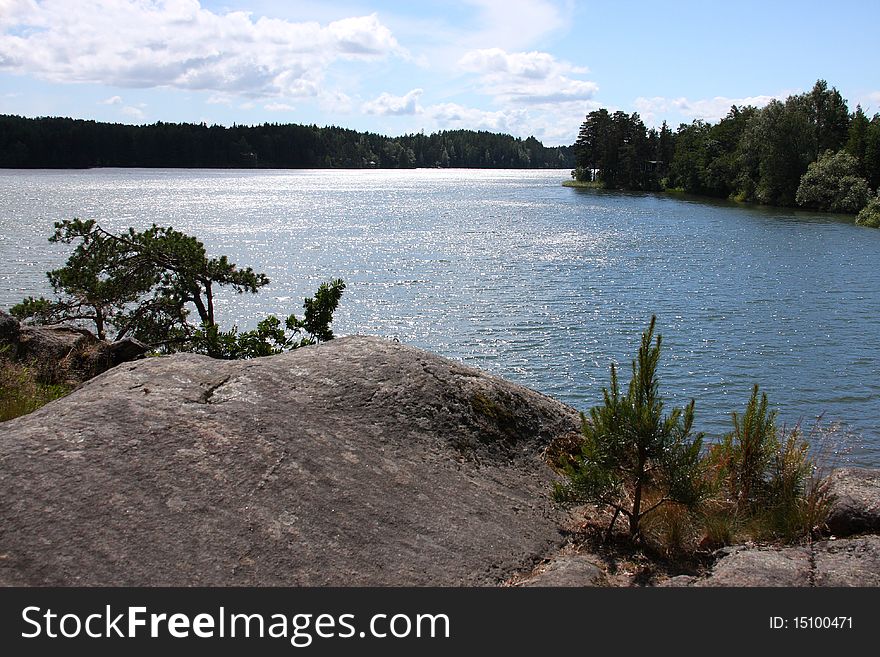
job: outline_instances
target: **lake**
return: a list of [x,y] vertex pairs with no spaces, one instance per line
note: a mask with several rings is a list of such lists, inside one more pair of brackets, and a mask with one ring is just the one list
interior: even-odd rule
[[301,313],[301,302],[324,280],[341,276],[348,286],[333,325],[337,335],[364,333],[399,339],[524,384],[586,411],[600,401],[611,362],[622,363],[626,377],[641,334],[655,313],[664,343],[660,382],[669,406],[696,398],[696,427],[716,438],[730,429],[730,412],[744,409],[753,384],[759,383],[788,427],[802,421],[806,428],[821,414],[825,425],[840,424],[828,444],[847,462],[880,467],[880,230],[856,227],[850,217],[647,194],[623,194],[561,187],[569,171],[470,170],[358,171],[326,170],[270,171],[109,169],[78,171],[0,171],[0,307],[50,291],[43,272],[64,262],[68,247],[47,243],[54,221],[70,217],[95,218],[110,229],[167,224],[203,239],[210,254],[227,254],[235,262],[266,273],[273,283],[256,295],[225,295],[217,305],[221,324],[252,328],[263,315]]

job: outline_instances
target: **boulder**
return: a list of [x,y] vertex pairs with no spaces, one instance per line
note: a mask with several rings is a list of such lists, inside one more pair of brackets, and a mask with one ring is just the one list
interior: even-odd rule
[[578,412],[548,397],[418,349],[370,337],[348,337],[277,356],[246,361],[222,361],[191,354],[147,359],[115,367],[38,411],[3,424],[0,433],[0,585],[494,585],[532,566],[559,547],[558,513],[549,496],[552,473],[542,455],[550,442],[580,430]]
[[135,360],[143,356],[152,349],[143,342],[133,338],[127,337],[108,344],[108,355],[111,365],[114,366]]
[[6,348],[12,351],[14,356],[17,350],[20,333],[20,325],[18,320],[3,310],[0,310],[0,349]]
[[19,353],[21,358],[39,361],[60,361],[78,349],[82,349],[96,344],[100,341],[95,335],[86,329],[64,324],[42,326],[22,325],[19,337]]
[[529,587],[586,587],[609,586],[603,569],[595,563],[596,559],[590,555],[576,554],[556,556],[536,574],[523,583],[522,586]]
[[708,577],[697,581],[692,585],[700,587],[803,587],[812,585],[812,569],[810,548],[800,546],[783,548],[737,546],[718,550],[719,558]]
[[839,468],[832,472],[829,479],[829,491],[833,500],[827,523],[829,531],[839,537],[865,533],[875,533],[880,531],[880,469],[856,468]]
[[74,384],[91,378],[114,366],[140,358],[150,350],[149,346],[135,339],[125,338],[111,343],[98,338],[90,331],[84,328],[66,324],[46,325],[21,325],[16,318],[0,310],[0,349],[5,348],[10,356],[35,369],[39,378],[46,383],[68,382]]

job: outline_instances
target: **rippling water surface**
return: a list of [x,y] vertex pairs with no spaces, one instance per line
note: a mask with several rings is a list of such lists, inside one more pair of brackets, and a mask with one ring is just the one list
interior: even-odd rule
[[0,172],[0,306],[9,306],[26,294],[48,293],[44,272],[64,261],[66,247],[47,244],[53,221],[74,216],[97,219],[112,228],[166,224],[201,237],[212,254],[228,254],[234,262],[265,272],[273,283],[256,295],[223,297],[219,312],[224,322],[250,328],[264,314],[300,312],[302,300],[323,280],[339,276],[349,284],[334,324],[337,335],[364,333],[395,337],[525,384],[584,410],[599,402],[611,361],[627,365],[652,314],[656,313],[665,348],[661,377],[670,405],[697,399],[697,425],[713,437],[728,430],[730,412],[743,408],[754,383],[760,383],[784,422],[810,424],[821,413],[825,423],[840,422],[847,461],[880,466],[880,231],[853,226],[852,218],[648,195],[607,193],[561,187],[568,171],[485,171],[481,170],[339,171],[92,170],[73,172]]

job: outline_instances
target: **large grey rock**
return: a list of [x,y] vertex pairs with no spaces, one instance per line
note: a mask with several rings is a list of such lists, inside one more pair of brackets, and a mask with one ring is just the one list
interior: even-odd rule
[[832,472],[829,481],[833,500],[827,524],[831,533],[837,536],[845,536],[864,533],[875,533],[880,531],[880,469],[854,468],[841,468]]
[[135,360],[143,356],[147,353],[151,351],[150,347],[144,343],[134,338],[126,337],[108,344],[108,357],[112,366]]
[[526,569],[558,547],[557,512],[548,495],[552,473],[542,460],[542,451],[552,439],[579,429],[579,415],[572,409],[532,391],[416,349],[373,338],[350,337],[270,358],[233,362],[192,355],[148,359],[116,367],[34,413],[0,425],[0,585],[492,585]]
[[82,349],[98,343],[98,338],[87,329],[63,324],[44,326],[22,326],[19,338],[19,352],[21,357],[39,360],[55,360],[59,361],[70,355],[75,349]]
[[34,368],[41,379],[51,383],[67,380],[75,383],[89,379],[114,366],[140,358],[150,350],[149,346],[133,338],[126,338],[113,342],[101,341],[88,329],[67,324],[47,325],[22,325],[15,318],[0,309],[0,349],[5,349],[12,356]]

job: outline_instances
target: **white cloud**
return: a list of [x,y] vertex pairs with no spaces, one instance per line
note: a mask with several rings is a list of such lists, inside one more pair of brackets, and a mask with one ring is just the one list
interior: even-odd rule
[[470,107],[455,103],[441,103],[425,107],[423,115],[427,120],[426,128],[430,130],[445,129],[471,129],[505,133],[522,138],[534,136],[548,146],[567,145],[574,143],[579,127],[588,112],[599,107],[598,103],[588,101],[556,104],[551,108],[536,106],[509,108],[492,111]]
[[505,104],[549,104],[581,100],[590,100],[599,89],[594,82],[570,77],[587,73],[587,69],[557,59],[549,53],[536,51],[510,53],[498,48],[471,50],[458,61],[461,70],[480,75],[480,91],[494,96],[498,102]]
[[549,34],[567,28],[571,23],[572,2],[555,2],[548,0],[466,0],[467,4],[475,6],[479,12],[482,28],[469,39],[472,47],[487,44],[509,49],[526,47]]
[[348,95],[337,89],[324,89],[319,93],[318,100],[319,105],[325,112],[343,113],[343,114],[352,112],[352,100]]
[[14,25],[24,17],[32,15],[36,10],[36,3],[32,0],[0,0],[0,28],[4,28],[9,25]]
[[489,111],[467,107],[454,103],[443,103],[430,106],[425,110],[427,114],[441,129],[463,129],[486,130],[496,132],[512,133],[517,132],[516,127],[525,115],[525,110],[509,110]]
[[326,69],[337,60],[370,60],[394,55],[407,56],[388,28],[373,15],[346,18],[325,25],[260,17],[255,20],[246,12],[215,13],[202,7],[197,0],[82,0],[72,9],[69,0],[0,0],[0,70],[30,74],[55,82],[86,82],[140,88],[161,86],[255,97],[298,97],[319,95]]
[[869,115],[879,110],[880,110],[880,91],[876,91],[867,94],[859,101],[864,111]]
[[278,112],[290,112],[295,110],[294,106],[285,103],[277,102],[268,103],[263,106],[265,110],[269,111]]
[[413,89],[403,96],[394,96],[387,93],[383,93],[376,98],[363,104],[362,111],[369,114],[400,116],[407,115],[414,115],[422,112],[423,108],[417,103],[423,93],[423,89],[418,89]]
[[773,99],[785,99],[789,93],[774,95],[764,95],[742,98],[732,98],[717,96],[710,99],[690,100],[684,97],[676,98],[654,97],[650,98],[638,97],[633,104],[647,125],[653,125],[664,120],[664,114],[675,113],[692,120],[700,120],[715,122],[726,116],[733,105],[762,107],[768,104]]
[[108,105],[118,105],[123,103],[122,97],[116,95],[100,101],[99,100],[99,104]]
[[121,109],[121,113],[133,119],[140,121],[144,120],[145,114],[141,108],[133,106],[126,106]]

